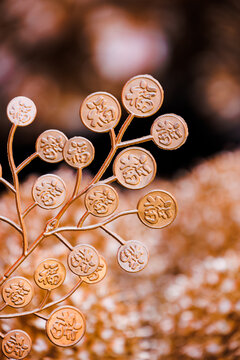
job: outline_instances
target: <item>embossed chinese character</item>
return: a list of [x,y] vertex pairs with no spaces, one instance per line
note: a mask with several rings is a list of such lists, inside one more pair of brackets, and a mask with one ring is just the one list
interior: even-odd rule
[[5,335],[4,340],[3,338],[2,349],[4,354],[8,357],[12,359],[22,359],[27,356],[30,351],[31,347],[31,340],[27,333],[23,331],[19,330],[14,330],[16,331],[11,331]]
[[172,139],[176,139],[177,140],[182,137],[181,130],[180,132],[180,127],[179,123],[173,123],[165,121],[163,122],[159,122],[158,125],[158,129],[156,129],[158,136],[159,142],[166,146],[170,145],[172,143]]
[[35,272],[34,277],[35,281],[39,287],[40,287],[44,289],[54,289],[60,286],[63,282],[65,278],[66,274],[66,270],[63,264],[59,261],[55,259],[48,258],[48,259],[43,260],[38,266]]
[[154,196],[149,196],[148,195],[147,200],[144,204],[144,214],[146,221],[147,221],[152,224],[156,224],[158,222],[159,218],[167,219],[171,217],[172,215],[171,207],[172,203],[170,200],[164,201],[160,196],[152,197]]
[[70,165],[76,168],[81,168],[85,167],[90,164],[93,159],[94,155],[94,149],[92,143],[88,140],[82,137],[75,137],[73,138],[68,140],[64,148],[64,153],[63,151],[65,161]]
[[9,104],[8,103],[7,111],[8,117],[11,122],[19,126],[26,126],[30,124],[34,119],[36,115],[36,107],[32,100],[26,97],[20,96],[11,100]]
[[106,101],[103,97],[100,96],[91,102],[87,102],[87,106],[90,110],[88,114],[88,119],[91,120],[91,126],[95,128],[97,124],[101,127],[105,124],[109,124],[110,122],[115,120],[116,116],[116,112],[114,107],[112,106],[107,106],[107,102]]
[[132,241],[129,241],[124,245],[119,248],[118,255],[118,261],[120,266],[125,270],[131,272],[137,272],[141,270],[147,265],[148,259],[148,252],[146,248],[143,244],[138,241],[134,240],[130,240]]
[[51,181],[43,181],[40,185],[36,187],[36,193],[39,199],[44,205],[48,207],[54,205],[56,200],[56,197],[60,196],[63,192],[62,186],[61,188],[54,179]]
[[147,158],[145,155],[139,156],[132,154],[131,154],[126,157],[123,157],[120,161],[122,165],[120,167],[121,172],[122,170],[123,179],[124,177],[126,183],[132,185],[138,185],[141,179],[141,176],[146,176],[152,172],[151,166],[148,163]]
[[85,276],[89,275],[94,272],[97,268],[99,264],[99,258],[98,254],[94,248],[92,246],[88,245],[79,245],[74,248],[74,249],[70,254],[68,259],[68,263],[71,270],[75,273],[79,275]]
[[56,320],[50,329],[50,331],[52,335],[55,339],[60,339],[64,337],[69,341],[74,342],[76,339],[77,332],[82,328],[82,324],[81,323],[77,323],[76,316],[76,315],[68,311],[63,311],[62,310],[61,315],[57,316]]
[[13,307],[22,307],[26,305],[31,301],[33,293],[32,287],[30,282],[26,279],[22,277],[15,277],[11,278],[4,284],[2,292],[3,298],[5,302],[9,305]]
[[139,84],[131,87],[129,92],[128,92],[125,97],[129,102],[130,106],[134,106],[135,108],[143,113],[146,113],[151,111],[154,107],[154,103],[152,100],[157,94],[157,89],[154,87],[149,85],[146,80],[141,80]]

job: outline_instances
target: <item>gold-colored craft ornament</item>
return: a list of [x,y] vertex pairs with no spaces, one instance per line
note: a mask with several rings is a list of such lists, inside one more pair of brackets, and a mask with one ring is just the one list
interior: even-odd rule
[[25,331],[19,330],[12,330],[7,333],[4,337],[2,341],[2,351],[5,356],[11,359],[24,359],[30,352],[32,345],[32,341],[30,337]]
[[[122,102],[129,114],[116,134],[115,129],[121,118],[121,107],[116,98],[105,92],[92,93],[84,100],[80,108],[80,118],[87,128],[98,133],[109,132],[111,149],[103,164],[86,187],[81,185],[82,171],[94,160],[95,150],[93,145],[86,137],[78,136],[68,139],[61,131],[52,129],[44,131],[36,140],[36,151],[16,167],[13,155],[14,134],[18,126],[23,127],[32,123],[37,113],[36,107],[32,100],[22,96],[17,97],[10,101],[7,108],[7,116],[12,123],[7,144],[8,158],[12,176],[12,181],[3,178],[0,165],[0,181],[13,195],[16,205],[18,222],[1,215],[0,220],[11,226],[20,234],[22,243],[22,253],[16,261],[7,268],[0,279],[2,302],[0,306],[0,319],[9,319],[33,314],[45,320],[47,335],[54,345],[65,347],[75,345],[84,335],[86,327],[84,316],[79,309],[68,305],[56,307],[61,302],[68,299],[83,283],[87,285],[98,283],[104,279],[107,271],[107,262],[92,245],[81,243],[74,245],[65,237],[73,231],[84,232],[99,228],[121,244],[116,255],[119,265],[125,272],[134,273],[143,270],[148,262],[149,254],[145,244],[138,240],[122,239],[120,235],[113,233],[107,225],[121,216],[137,216],[142,223],[151,228],[160,229],[172,223],[177,213],[177,204],[173,195],[161,189],[152,190],[142,197],[134,209],[117,212],[118,204],[118,190],[111,184],[116,181],[125,188],[135,190],[144,188],[154,180],[156,173],[156,161],[148,150],[135,146],[152,140],[159,148],[167,150],[176,149],[185,143],[188,133],[187,124],[180,116],[173,114],[159,115],[152,125],[149,135],[139,138],[122,141],[124,135],[135,116],[144,118],[152,115],[160,109],[164,96],[162,87],[156,79],[149,75],[140,75],[132,78],[124,85],[122,93]],[[31,280],[18,276],[17,271],[19,267],[38,247],[44,238],[46,243],[50,237],[62,243],[66,248],[66,262],[69,268],[68,273],[77,282],[63,297],[54,301],[49,301],[49,296],[52,291],[57,292],[59,287],[64,285],[66,274],[66,267],[56,258],[45,258],[33,268],[32,277],[38,287],[44,290],[45,296],[39,305],[31,301],[34,294]],[[66,199],[66,187],[61,177],[51,174],[39,176],[32,188],[33,203],[24,208],[20,191],[19,173],[37,157],[48,163],[56,163],[64,160],[66,164],[76,169],[76,183],[72,194]],[[2,340],[2,353],[7,357],[13,359],[22,359],[29,355],[32,344],[29,335],[22,330],[12,330],[7,333],[0,333]],[[53,218],[47,219],[46,223],[34,240],[25,219],[36,205],[46,210],[59,208]],[[74,224],[61,224],[62,217],[68,210],[74,201],[80,198],[84,200],[86,210]],[[104,179],[105,172],[113,162],[113,176]],[[94,224],[86,225],[87,216],[95,216]],[[43,315],[42,311],[55,308],[49,315]],[[6,309],[15,308],[9,313]],[[16,309],[26,307],[24,311]]]
[[80,310],[74,307],[70,306],[62,306],[53,311],[47,321],[46,326],[46,331],[49,338],[56,346],[66,347],[74,345],[81,340],[85,332],[86,325],[85,324],[85,319],[83,315]]
[[52,290],[60,286],[61,286],[65,279],[66,275],[66,271],[65,267],[61,262],[56,259],[49,258],[42,261],[37,267],[34,274],[34,279],[36,283],[40,288],[48,290]]

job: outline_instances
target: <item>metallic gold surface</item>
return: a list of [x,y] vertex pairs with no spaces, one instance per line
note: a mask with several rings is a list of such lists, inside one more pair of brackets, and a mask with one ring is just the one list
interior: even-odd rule
[[88,211],[93,215],[99,217],[104,217],[110,215],[115,212],[118,206],[119,198],[118,200],[118,195],[115,189],[111,186],[106,184],[107,185],[96,185],[89,189],[85,197],[85,205]]
[[50,258],[42,261],[37,267],[34,273],[34,279],[36,283],[40,288],[48,290],[52,290],[60,286],[64,282],[66,275],[66,270],[64,266],[61,262],[56,259],[52,259]]
[[47,321],[46,326],[46,331],[49,338],[56,346],[66,347],[74,345],[82,338],[85,332],[86,327],[85,323],[85,319],[82,313],[77,308],[70,306],[62,306],[53,311]]
[[34,103],[31,99],[21,96],[17,96],[19,97],[16,97],[10,101],[7,107],[7,115],[10,121],[15,125],[24,127],[32,123],[34,120],[36,116],[37,112],[36,107]]
[[147,265],[149,257],[149,254],[147,249],[146,246],[139,241],[135,240],[129,240],[126,244],[121,246],[118,250],[117,259],[120,266],[125,271],[134,273],[143,270]]
[[140,199],[137,206],[139,219],[146,225],[152,228],[156,228],[160,229],[169,225],[173,222],[177,214],[177,204],[175,198],[169,193],[165,191],[161,190],[153,190]]
[[89,165],[93,160],[95,152],[94,148],[92,144],[88,139],[78,136],[72,138],[67,141],[63,151],[63,155],[66,162],[71,166],[75,168],[83,168]]
[[30,282],[30,281],[23,277],[18,276],[10,278],[6,281],[2,288],[2,297],[6,304],[12,307],[19,308],[23,307],[27,305],[31,302],[33,295],[33,288]]
[[2,341],[2,351],[5,356],[11,359],[22,359],[26,357],[29,353],[31,349],[32,343],[31,339],[28,334],[24,331],[20,330],[12,330],[7,333],[4,337]]
[[71,271],[76,274],[80,276],[87,276],[91,274],[98,268],[99,264],[99,256],[96,250],[93,246],[89,245],[82,244],[75,247],[68,257],[68,265]]
[[39,157],[43,160],[50,163],[55,163],[59,162],[63,160],[63,149],[68,139],[67,138],[65,134],[58,130],[46,130],[39,136],[36,142],[36,151]]
[[107,264],[105,259],[100,254],[99,259],[99,264],[96,270],[91,274],[87,276],[82,277],[83,282],[90,284],[94,284],[99,282],[104,279],[105,275],[106,277],[107,268]]
[[96,92],[86,97],[81,106],[80,111],[80,117],[84,125],[91,130],[97,132],[107,132],[111,129],[115,127],[118,123],[121,117],[121,109],[120,105],[118,101],[115,97],[108,93],[104,92]]

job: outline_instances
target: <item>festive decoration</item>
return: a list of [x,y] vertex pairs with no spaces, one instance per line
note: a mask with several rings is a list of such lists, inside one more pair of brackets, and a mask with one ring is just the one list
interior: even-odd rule
[[[163,101],[163,91],[160,84],[149,75],[141,75],[129,80],[123,89],[122,97],[124,105],[130,114],[116,135],[114,129],[120,118],[121,110],[117,100],[110,95],[103,92],[90,95],[82,104],[80,112],[84,124],[91,130],[101,132],[109,132],[112,146],[109,155],[95,176],[85,187],[81,189],[82,170],[94,160],[94,147],[88,139],[78,136],[68,139],[58,130],[47,130],[36,141],[36,152],[17,166],[15,165],[12,146],[15,132],[18,126],[25,126],[31,123],[36,115],[36,108],[30,99],[21,96],[14,99],[8,105],[7,114],[13,124],[8,138],[8,157],[13,179],[13,185],[1,176],[0,180],[14,194],[18,217],[17,222],[1,215],[0,219],[8,224],[21,234],[22,254],[5,272],[1,279],[3,304],[1,310],[9,306],[17,308],[27,306],[34,299],[31,281],[23,277],[11,276],[43,242],[47,242],[52,237],[64,245],[69,251],[65,259],[73,276],[77,275],[77,280],[67,294],[59,299],[48,302],[53,290],[61,286],[65,280],[66,272],[65,266],[59,259],[47,258],[34,265],[32,277],[39,288],[44,289],[45,294],[40,304],[33,304],[30,310],[14,313],[0,314],[1,319],[6,319],[34,314],[46,321],[46,332],[50,340],[56,345],[63,347],[75,345],[85,334],[85,317],[79,309],[68,305],[57,308],[47,317],[41,312],[62,302],[75,293],[82,283],[96,283],[103,279],[106,273],[106,261],[91,244],[78,243],[75,247],[64,235],[74,232],[80,233],[100,228],[120,243],[117,258],[120,267],[128,272],[135,273],[145,268],[148,261],[148,251],[145,245],[137,240],[125,240],[105,225],[123,216],[138,214],[140,220],[146,225],[152,228],[161,228],[167,226],[175,219],[177,210],[175,198],[164,190],[154,190],[143,197],[136,208],[115,213],[118,206],[118,193],[110,184],[117,180],[122,186],[132,189],[140,189],[146,187],[154,179],[156,172],[156,164],[152,155],[142,147],[129,146],[155,139],[153,135],[122,142],[123,135],[135,116],[140,117],[151,115],[158,111]],[[32,188],[33,202],[23,210],[18,173],[38,156],[46,162],[57,162],[64,159],[66,163],[77,170],[76,181],[73,192],[67,199],[67,188],[64,182],[59,176],[51,174],[44,175],[38,178]],[[12,330],[5,334],[1,333],[3,354],[10,358],[22,359],[28,355],[31,349],[31,342],[28,335],[23,330]],[[181,139],[181,144],[185,142],[187,135],[187,127],[183,119],[177,116],[166,115],[165,128],[160,130],[159,142],[168,137],[177,140]],[[43,229],[39,229],[39,233],[32,242],[26,222],[30,212],[38,206],[47,211],[61,207],[53,217],[48,218]],[[85,212],[76,220],[74,225],[61,223],[63,217],[80,197],[85,199]],[[102,180],[104,174],[114,157],[118,149],[127,147],[118,154],[113,163],[113,176]],[[92,225],[84,225],[90,214],[94,217],[105,217],[105,219]],[[173,147],[180,147],[179,143]]]

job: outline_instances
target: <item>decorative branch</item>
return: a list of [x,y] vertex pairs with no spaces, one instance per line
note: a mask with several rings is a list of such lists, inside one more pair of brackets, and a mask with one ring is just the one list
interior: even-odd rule
[[104,226],[100,226],[101,229],[103,230],[115,239],[122,245],[123,245],[127,242],[117,234],[114,232],[110,230]]
[[7,223],[13,227],[21,234],[23,233],[21,228],[13,221],[3,216],[0,216],[0,220],[1,220]]
[[14,187],[13,188],[12,183],[11,185],[8,181],[1,177],[0,179],[0,183],[1,182],[10,190],[15,193],[16,193],[16,191]]
[[18,166],[16,169],[16,174],[17,174],[22,170],[33,160],[38,157],[38,153],[36,152],[34,153],[27,158],[19,165]]

